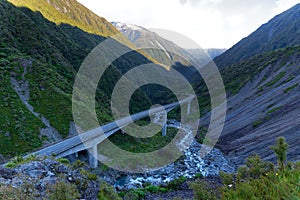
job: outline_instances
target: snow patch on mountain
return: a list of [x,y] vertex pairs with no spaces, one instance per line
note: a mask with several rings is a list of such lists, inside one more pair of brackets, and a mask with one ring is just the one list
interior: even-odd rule
[[157,41],[156,42],[156,43],[164,52],[171,61],[171,57],[165,48]]
[[118,30],[122,32],[128,30],[128,29],[135,30],[140,30],[145,28],[132,24],[130,24],[118,22],[112,22],[112,25],[115,26]]

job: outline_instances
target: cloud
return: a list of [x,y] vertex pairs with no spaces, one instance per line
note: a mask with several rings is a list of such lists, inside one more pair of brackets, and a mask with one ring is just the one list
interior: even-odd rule
[[300,3],[300,1],[298,0],[277,0],[276,2],[276,6],[277,7],[273,8],[273,15],[275,15],[279,14],[295,5]]
[[129,0],[125,1],[121,0],[78,0],[99,15],[104,17],[110,21],[119,21],[143,26],[147,28],[162,28],[175,31],[185,35],[195,41],[201,46],[206,48],[210,47],[223,48],[229,48],[241,39],[257,29],[261,24],[265,23],[275,15],[292,6],[298,2],[295,0],[254,0],[248,1],[226,0],[153,0]]

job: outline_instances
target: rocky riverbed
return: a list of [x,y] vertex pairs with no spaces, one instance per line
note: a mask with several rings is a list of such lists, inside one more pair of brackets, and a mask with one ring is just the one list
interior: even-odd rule
[[[202,145],[194,140],[191,145],[184,153],[184,155],[175,162],[165,167],[155,171],[147,173],[141,174],[136,174],[121,172],[112,169],[100,170],[96,170],[96,173],[101,177],[107,182],[113,185],[118,189],[123,189],[140,188],[146,183],[154,185],[163,185],[173,180],[175,180],[181,177],[192,178],[196,176],[201,175],[205,177],[218,175],[220,171],[228,172],[229,173],[234,171],[235,169],[228,161],[221,151],[217,149]],[[185,130],[189,135],[189,131],[188,127],[182,127],[177,121],[172,120],[168,122],[168,126],[173,127]],[[211,152],[204,157],[199,154],[201,147]]]

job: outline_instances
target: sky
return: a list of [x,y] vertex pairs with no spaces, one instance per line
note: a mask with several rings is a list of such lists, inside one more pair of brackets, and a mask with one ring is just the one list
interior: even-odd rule
[[[242,39],[250,34],[262,25],[267,22],[276,15],[286,10],[300,2],[300,0],[209,0],[121,0],[76,0],[84,5],[100,16],[106,18],[108,21],[121,22],[138,25],[147,28],[154,28],[165,29],[177,32],[184,35],[194,41],[203,48],[229,48]],[[184,47],[189,49],[189,46]]]

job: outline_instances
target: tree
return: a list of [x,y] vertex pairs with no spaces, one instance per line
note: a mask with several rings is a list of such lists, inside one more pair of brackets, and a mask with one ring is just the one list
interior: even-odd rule
[[284,137],[281,137],[277,138],[277,140],[276,145],[272,146],[271,147],[271,148],[275,153],[278,160],[278,163],[281,170],[285,169],[284,168],[284,163],[286,160],[287,152],[288,148],[288,144],[286,142]]

